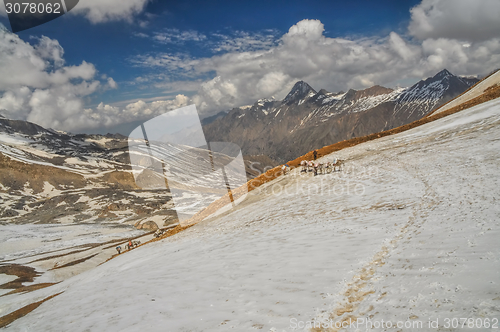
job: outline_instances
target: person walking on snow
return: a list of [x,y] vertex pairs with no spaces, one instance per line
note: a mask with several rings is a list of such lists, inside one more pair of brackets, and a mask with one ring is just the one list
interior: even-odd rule
[[317,150],[314,150],[313,155],[315,161],[317,158]]

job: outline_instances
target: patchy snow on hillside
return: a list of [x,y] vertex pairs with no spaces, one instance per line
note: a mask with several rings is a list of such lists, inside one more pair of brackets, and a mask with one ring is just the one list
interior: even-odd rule
[[329,103],[333,101],[339,101],[347,94],[345,93],[340,93],[342,94],[332,95],[330,96],[324,99],[323,99],[322,103],[325,104]]
[[60,251],[72,249],[76,247],[96,243],[102,243],[114,239],[124,238],[124,234],[132,236],[138,236],[144,233],[129,226],[118,227],[115,225],[102,225],[90,224],[81,224],[65,225],[61,224],[45,225],[35,225],[31,224],[21,225],[3,225],[0,235],[0,260],[5,261],[9,261],[18,260],[15,262],[21,264],[34,259],[33,256],[39,256],[57,251],[60,255]]
[[435,114],[443,112],[451,108],[459,105],[465,102],[481,95],[488,88],[495,85],[500,84],[500,69],[493,74],[480,82],[476,85],[474,89],[471,89],[463,94],[454,99],[436,111]]
[[11,135],[4,133],[0,132],[0,142],[12,145],[26,145],[32,142],[32,141],[20,135]]
[[403,88],[398,89],[393,91],[389,93],[376,95],[377,96],[372,96],[361,98],[352,107],[351,113],[353,113],[365,111],[375,107],[385,102],[395,100],[407,89]]
[[[4,297],[0,309],[4,314],[61,291],[65,291],[7,327],[11,331],[181,331],[284,331],[303,330],[307,323],[323,320],[339,322],[348,317],[369,319],[373,322],[423,323],[421,330],[457,330],[445,327],[446,320],[455,318],[494,319],[500,318],[500,209],[499,198],[500,100],[495,100],[399,134],[372,141],[323,157],[323,161],[339,158],[347,160],[343,171],[314,177],[295,170],[249,193],[247,200],[232,210],[171,237],[123,254],[104,264],[53,286],[30,293]],[[428,328],[428,321],[437,319],[439,328]],[[365,325],[346,329],[365,331]],[[377,331],[398,329],[373,328]]]

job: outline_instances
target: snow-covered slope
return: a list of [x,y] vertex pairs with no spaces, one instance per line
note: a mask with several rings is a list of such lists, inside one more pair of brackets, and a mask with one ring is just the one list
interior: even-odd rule
[[[0,310],[7,313],[58,292],[65,291],[10,325],[10,331],[250,331],[254,329],[266,331],[284,331],[301,330],[298,326],[316,319],[344,320],[348,317],[414,324],[422,321],[423,327],[415,330],[439,330],[428,326],[429,321],[439,319],[439,329],[445,331],[446,318],[471,318],[491,321],[500,316],[500,229],[498,197],[500,193],[498,162],[500,147],[500,100],[497,99],[399,134],[364,143],[322,158],[329,161],[335,157],[347,160],[344,171],[315,177],[294,171],[253,191],[237,209],[199,224],[174,236],[122,255],[98,267],[51,287],[15,297],[4,296]],[[365,325],[347,330],[365,330]]]
[[[36,284],[44,282],[57,282],[104,262],[116,253],[115,246],[137,237],[143,242],[153,237],[146,233],[157,227],[165,227],[177,223],[177,217],[169,190],[143,190],[136,186],[130,167],[127,139],[120,135],[72,135],[45,129],[30,122],[0,118],[0,268],[13,265],[30,266],[43,276],[37,278]],[[0,295],[13,291],[18,286],[1,284]],[[6,276],[0,272],[0,277]]]

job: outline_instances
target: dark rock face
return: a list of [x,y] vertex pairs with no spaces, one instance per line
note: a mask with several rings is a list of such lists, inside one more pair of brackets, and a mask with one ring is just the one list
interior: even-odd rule
[[33,136],[39,134],[47,134],[51,132],[42,127],[32,123],[26,121],[18,120],[14,120],[8,119],[2,116],[0,118],[0,132],[15,133]]
[[312,95],[316,94],[316,91],[304,81],[298,81],[294,86],[287,96],[283,99],[282,103],[289,104],[293,104],[298,102],[302,99],[307,98],[309,94],[313,94]]
[[222,111],[212,116],[207,117],[201,120],[202,124],[203,125],[207,125],[211,123],[220,118],[223,118],[226,114],[227,116],[227,112]]
[[352,89],[347,92],[332,93],[322,89],[318,92],[303,81],[297,82],[288,95],[281,101],[263,99],[246,108],[235,108],[223,116],[219,113],[217,118],[203,126],[207,141],[222,141],[233,142],[241,147],[244,155],[266,155],[281,163],[291,160],[307,152],[336,142],[393,128],[418,120],[436,108],[465,91],[479,80],[472,78],[461,78],[444,69],[433,77],[423,80],[408,88],[395,90],[376,85],[367,89],[357,91]]

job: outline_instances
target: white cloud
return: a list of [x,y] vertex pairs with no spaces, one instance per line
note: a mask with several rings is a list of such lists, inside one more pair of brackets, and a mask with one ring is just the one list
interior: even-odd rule
[[498,37],[500,29],[500,1],[496,0],[423,0],[420,4],[411,9],[411,21],[409,27],[409,33],[420,39],[435,38],[446,38],[473,41],[482,41]]
[[277,30],[270,29],[259,32],[233,31],[229,31],[225,34],[220,32],[207,34],[207,35],[194,30],[181,31],[178,29],[162,29],[164,30],[151,32],[150,35],[140,32],[132,34],[140,38],[149,38],[154,42],[162,44],[184,44],[187,42],[198,42],[198,47],[206,49],[216,53],[239,52],[252,51],[266,49],[277,45],[279,38]]
[[113,78],[105,75],[99,75],[104,82],[95,78],[98,72],[93,65],[84,61],[78,66],[64,66],[64,51],[57,41],[46,37],[38,38],[35,45],[24,42],[16,35],[0,28],[0,113],[10,118],[27,120],[41,125],[45,127],[72,131],[107,126],[140,119],[145,119],[149,116],[162,113],[168,110],[187,105],[188,98],[182,95],[176,96],[173,100],[155,101],[148,104],[142,101],[131,103],[123,109],[101,103],[94,109],[84,109],[84,99],[101,90],[110,89],[117,89],[118,85]]
[[183,54],[179,54],[173,55],[165,53],[161,53],[153,55],[140,55],[133,58],[129,61],[135,66],[141,67],[158,68],[162,68],[168,71],[170,75],[175,74],[180,74],[186,77],[192,77],[195,71],[195,67],[201,62],[197,59],[192,59],[189,55]]
[[[426,78],[445,68],[458,75],[485,74],[498,67],[500,60],[500,29],[496,29],[498,22],[490,22],[490,14],[481,9],[471,12],[471,16],[486,26],[454,35],[440,25],[438,16],[446,23],[453,6],[464,6],[461,0],[453,1],[424,0],[421,4],[413,8],[409,31],[416,39],[392,32],[387,35],[354,39],[325,37],[323,23],[318,20],[304,20],[297,23],[278,39],[274,31],[259,33],[232,32],[228,35],[203,35],[193,31],[163,30],[163,34],[135,35],[142,38],[164,37],[166,41],[181,44],[187,41],[200,41],[217,54],[204,58],[196,58],[188,54],[152,53],[130,58],[132,65],[152,69],[134,81],[125,84],[135,84],[137,88],[152,87],[177,96],[171,100],[162,100],[157,96],[149,95],[149,99],[131,101],[113,105],[100,104],[96,107],[83,110],[83,100],[100,89],[119,88],[114,80],[106,76],[96,79],[96,68],[86,61],[77,66],[65,66],[64,51],[57,41],[42,36],[34,47],[8,32],[0,32],[0,106],[18,118],[26,118],[46,126],[67,130],[77,130],[150,118],[163,112],[193,103],[203,112],[212,113],[251,103],[258,99],[274,96],[282,99],[297,80],[304,80],[317,89],[322,88],[332,91],[366,88],[374,84],[389,86],[403,80]],[[196,90],[196,94],[190,99],[181,93]],[[458,17],[458,22],[465,22],[463,17]]]
[[136,33],[138,32],[132,34],[135,36],[141,38],[149,38],[149,35],[141,32]]
[[134,16],[141,13],[149,0],[80,0],[77,5],[70,13],[84,16],[91,22],[95,24],[111,21],[116,21],[123,20],[131,22]]
[[215,39],[206,44],[215,52],[242,52],[266,49],[276,45],[279,38],[277,36],[277,31],[273,30],[268,30],[261,33],[252,33],[241,31],[234,31],[228,35],[226,34],[217,33],[210,35]]
[[181,31],[177,29],[165,29],[164,31],[158,32],[153,33],[152,39],[159,43],[166,44],[181,44],[188,41],[197,41],[195,42],[206,40],[207,37],[203,34],[197,32],[193,30],[185,31]]
[[278,71],[273,71],[266,74],[257,82],[256,87],[257,93],[264,96],[271,96],[277,91],[278,91],[290,81],[290,77],[288,75]]
[[37,44],[33,46],[23,41],[16,35],[4,30],[0,30],[0,108],[6,116],[24,119],[47,126],[72,128],[73,125],[85,124],[78,113],[82,108],[82,98],[95,92],[100,87],[100,82],[93,79],[96,72],[94,65],[84,62],[77,66],[64,66],[63,50],[57,41],[46,37],[39,38]]
[[118,88],[118,84],[115,82],[113,78],[109,77],[107,80],[108,86],[112,89],[116,89]]
[[288,33],[284,36],[284,40],[292,44],[294,41],[298,41],[311,40],[318,40],[323,38],[324,26],[319,20],[310,20],[306,19],[299,22],[295,25],[290,28]]
[[118,107],[101,103],[94,109],[85,109],[85,116],[91,119],[101,127],[110,126],[122,123],[126,123],[139,120],[146,120],[158,115],[162,114],[168,111],[183,107],[189,105],[189,98],[183,95],[179,94],[174,99],[155,101],[148,103],[142,100],[130,103],[123,108]]
[[[331,91],[365,88],[375,84],[390,85],[409,78],[416,80],[430,76],[445,68],[459,75],[470,75],[485,74],[498,67],[500,60],[500,35],[498,31],[492,38],[472,40],[465,42],[463,38],[427,38],[423,40],[408,40],[393,31],[387,37],[369,37],[350,40],[343,38],[331,38],[324,36],[324,25],[318,20],[304,20],[291,27],[287,33],[282,36],[278,43],[272,43],[261,49],[242,51],[237,47],[223,54],[205,58],[193,59],[187,55],[153,54],[137,58],[135,64],[141,66],[164,69],[186,79],[206,77],[208,73],[214,72],[216,77],[201,84],[196,95],[192,99],[202,111],[211,113],[250,103],[260,98],[275,96],[282,99],[297,80],[304,80],[316,88],[325,88]],[[448,6],[454,5],[448,1]],[[489,26],[486,30],[492,30]]]

